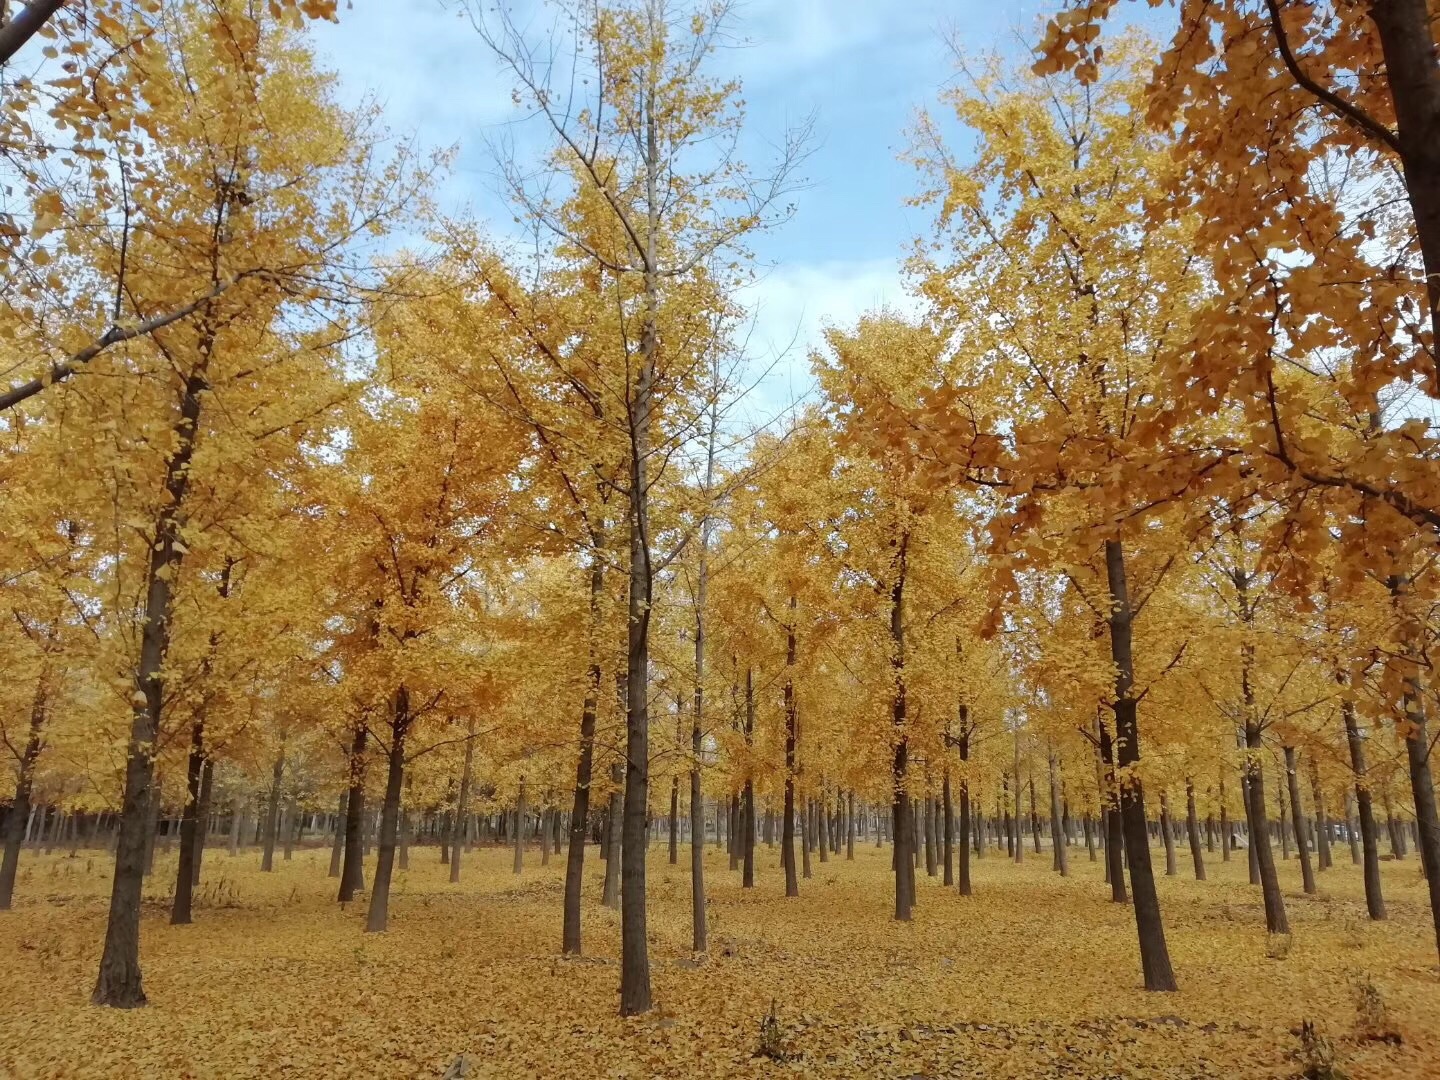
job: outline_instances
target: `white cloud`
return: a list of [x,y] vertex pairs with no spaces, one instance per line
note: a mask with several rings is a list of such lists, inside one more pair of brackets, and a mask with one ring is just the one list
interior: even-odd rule
[[904,290],[899,260],[893,257],[858,260],[789,263],[774,269],[741,292],[741,300],[751,312],[747,352],[755,375],[768,371],[755,390],[757,406],[774,411],[806,396],[815,388],[809,362],[810,351],[821,348],[826,327],[852,328],[861,315],[882,306],[905,313],[917,313],[919,304]]

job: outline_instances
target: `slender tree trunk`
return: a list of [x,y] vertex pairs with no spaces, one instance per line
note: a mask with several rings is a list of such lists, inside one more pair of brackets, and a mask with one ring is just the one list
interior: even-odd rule
[[293,793],[285,802],[283,817],[283,861],[292,861],[297,829],[297,819],[301,816],[295,795]]
[[1293,828],[1298,856],[1302,871],[1303,890],[1307,894],[1314,894],[1317,890],[1314,872],[1305,834],[1303,809],[1300,798],[1300,791],[1296,767],[1296,753],[1293,747],[1284,746],[1283,750]]
[[[1362,849],[1363,877],[1368,914],[1371,920],[1378,921],[1388,919],[1380,878],[1378,836],[1376,827],[1365,752],[1364,739],[1359,729],[1353,703],[1342,697],[1341,707],[1354,780],[1354,787]],[[1351,841],[1353,850],[1355,830],[1351,829]]]
[[526,816],[529,809],[526,799],[527,789],[525,777],[521,775],[519,782],[515,812],[515,830],[513,840],[513,861],[512,868],[514,875],[522,874],[525,840],[526,824]]
[[341,792],[339,797],[333,838],[328,876],[332,878],[338,878],[340,874],[341,858],[344,846],[345,821],[347,817],[347,808],[349,793],[348,787]]
[[1124,864],[1125,856],[1124,829],[1120,814],[1118,783],[1115,773],[1114,745],[1109,726],[1102,721],[1099,725],[1100,737],[1100,751],[1104,773],[1102,791],[1104,803],[1103,818],[1105,833],[1106,878],[1111,887],[1111,898],[1114,903],[1129,904]]
[[126,1008],[145,1005],[139,961],[139,924],[156,738],[160,734],[165,688],[163,677],[170,641],[174,583],[180,573],[185,547],[179,541],[180,523],[183,516],[202,404],[208,386],[207,373],[214,342],[214,330],[206,323],[199,328],[197,360],[185,382],[178,415],[171,431],[173,446],[165,465],[165,496],[156,519],[146,581],[146,593],[139,660],[135,679],[136,699],[128,742],[125,776],[112,891],[100,966],[92,1000],[95,1004]]
[[42,748],[47,698],[46,681],[43,675],[38,681],[32,704],[26,743],[20,759],[15,791],[9,811],[5,818],[3,859],[0,863],[0,910],[9,910],[12,905],[19,858],[33,809],[31,802],[35,769]]
[[1173,825],[1169,811],[1168,794],[1162,790],[1160,797],[1161,810],[1160,815],[1160,826],[1166,857],[1166,876],[1177,876],[1178,868],[1174,840]]
[[847,793],[846,854],[847,861],[853,861],[854,857],[856,833],[855,798],[853,790]]
[[639,366],[627,404],[627,423],[630,440],[628,500],[629,556],[626,691],[626,740],[621,859],[621,1016],[631,1016],[650,1011],[651,1000],[646,921],[646,829],[649,795],[649,637],[653,583],[648,512],[650,435],[657,365],[660,290],[657,245],[659,226],[661,169],[657,120],[653,109],[645,109],[644,128],[647,224],[643,265],[643,309],[639,347]]
[[[958,748],[963,770],[959,786],[959,835],[960,841],[958,849],[957,885],[959,896],[973,896],[971,873],[971,855],[972,804],[970,790],[968,763],[970,752],[970,737],[967,707],[963,703],[960,707],[961,734],[958,741]],[[977,831],[983,836],[983,823],[977,822]],[[980,849],[984,847],[982,838]]]
[[1063,830],[1062,811],[1056,758],[1052,748],[1048,758],[1049,769],[1051,832],[1053,851],[1053,868],[1063,876],[1068,876],[1068,863],[1067,838]]
[[[1173,991],[1177,988],[1168,953],[1146,836],[1143,788],[1137,778],[1120,789],[1120,810],[1146,990]],[[1111,602],[1110,632],[1112,659],[1116,668],[1114,712],[1119,766],[1124,769],[1140,761],[1137,702],[1133,695],[1132,616],[1123,550],[1120,540],[1105,541],[1105,559]]]
[[953,827],[954,823],[951,785],[949,769],[945,768],[942,785],[942,802],[943,825],[942,845],[943,849],[943,886],[950,887],[954,885],[953,852]]
[[232,798],[231,818],[228,842],[228,854],[232,857],[238,856],[241,836],[244,829],[244,804],[242,796],[237,794]]
[[679,774],[672,776],[668,838],[668,849],[669,861],[672,866],[678,864],[679,795]]
[[914,854],[912,850],[911,805],[908,789],[908,712],[905,675],[904,598],[908,564],[908,533],[902,533],[896,547],[895,574],[891,592],[890,629],[893,647],[892,660],[892,719],[895,733],[892,762],[892,809],[895,861],[895,920],[907,922],[911,920],[915,894]]
[[198,823],[200,812],[202,782],[205,765],[204,722],[197,718],[191,727],[191,743],[187,761],[186,784],[186,800],[183,810],[180,853],[170,921],[172,925],[183,925],[192,923],[192,899],[196,873]]
[[[1428,722],[1421,662],[1416,649],[1411,648],[1407,653],[1412,665],[1405,678],[1403,703],[1405,724],[1404,737],[1417,829],[1417,839],[1422,871],[1426,879],[1437,951],[1440,952],[1440,818],[1429,760],[1431,744],[1428,734]],[[1440,80],[1436,80],[1436,93],[1440,96]]]
[[589,659],[585,697],[582,706],[579,750],[568,840],[562,934],[562,954],[579,956],[582,950],[581,909],[586,831],[589,816],[596,720],[601,680],[601,670],[598,647],[604,586],[604,565],[601,556],[601,545],[598,538],[592,543],[589,589],[590,616],[587,641]]
[[1267,930],[1273,934],[1289,934],[1288,918],[1279,885],[1269,835],[1263,776],[1259,755],[1262,751],[1261,730],[1258,722],[1247,718],[1245,733],[1247,750],[1247,776],[1245,788],[1250,846],[1261,887],[1266,916]]
[[191,883],[192,889],[200,884],[204,853],[210,828],[214,775],[214,760],[207,755],[202,767],[199,807],[197,813],[197,824],[195,832]]
[[1200,881],[1206,880],[1206,871],[1202,849],[1193,782],[1187,777],[1186,784],[1186,804],[1187,830],[1192,858],[1195,880]]
[[261,870],[265,872],[273,872],[274,853],[279,826],[281,789],[285,759],[283,747],[276,757],[272,772],[272,784],[268,799]]
[[934,877],[937,871],[937,857],[933,825],[934,817],[934,802],[933,797],[927,795],[921,805],[922,811],[922,832],[924,855],[927,876]]
[[411,719],[408,688],[402,683],[396,692],[393,704],[386,787],[381,816],[377,863],[367,919],[366,932],[382,932],[387,929],[389,892],[395,859],[404,773],[404,756],[406,739]]
[[[469,803],[473,775],[474,741],[476,732],[474,716],[472,712],[467,718],[467,731],[460,784],[457,801],[457,821],[462,831],[469,814]],[[456,843],[452,849],[449,873],[449,880],[451,884],[460,883],[461,873],[463,843]],[[583,850],[583,823],[582,825],[582,852]],[[578,952],[578,942],[574,951]]]
[[356,892],[364,890],[364,839],[366,816],[365,795],[368,729],[361,721],[355,726],[349,757],[349,788],[347,801],[343,860],[338,899],[342,904],[351,901]]
[[618,911],[621,906],[620,883],[621,879],[621,852],[623,841],[623,794],[624,766],[617,762],[611,766],[612,791],[609,802],[605,842],[607,855],[601,905]]
[[[797,740],[797,711],[793,681],[793,673],[796,661],[796,639],[792,614],[792,622],[787,628],[787,652],[786,667],[787,675],[784,687],[785,737],[785,766],[784,799],[781,844],[781,852],[785,881],[785,896],[797,897],[799,892],[795,858],[794,841],[796,746]],[[792,613],[795,609],[795,597],[790,600]]]
[[1312,753],[1309,757],[1309,768],[1312,799],[1315,809],[1314,813],[1318,856],[1318,869],[1322,872],[1332,867],[1333,863],[1332,846],[1330,832],[1331,825],[1326,812],[1316,757]]
[[[1289,934],[1289,927],[1283,896],[1280,890],[1269,839],[1262,759],[1262,727],[1256,705],[1252,680],[1254,664],[1254,645],[1248,641],[1241,646],[1241,687],[1244,710],[1245,760],[1245,778],[1244,789],[1250,837],[1250,847],[1261,885],[1268,932],[1274,934]],[[1253,609],[1248,598],[1249,575],[1238,569],[1231,573],[1241,605],[1242,618],[1247,625],[1253,620]]]
[[829,842],[828,815],[825,797],[823,793],[814,801],[814,810],[816,826],[816,834],[815,838],[821,864],[827,863],[829,854]]

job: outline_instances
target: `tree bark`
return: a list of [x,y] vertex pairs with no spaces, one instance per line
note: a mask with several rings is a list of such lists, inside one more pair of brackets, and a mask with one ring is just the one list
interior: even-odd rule
[[204,726],[202,719],[197,718],[192,725],[190,747],[187,761],[186,784],[186,800],[183,810],[180,853],[178,861],[176,883],[170,920],[172,925],[184,925],[192,923],[192,898],[196,875],[198,823],[201,809],[201,789],[205,765]]
[[1318,858],[1318,869],[1322,872],[1333,867],[1332,845],[1330,833],[1330,824],[1325,807],[1316,756],[1312,753],[1309,757],[1309,769],[1315,822]]
[[793,674],[796,661],[796,638],[793,620],[796,600],[792,594],[791,600],[792,622],[787,628],[786,679],[783,692],[785,720],[785,773],[781,849],[782,864],[784,872],[786,898],[799,896],[794,844],[796,746],[797,740],[797,711],[793,681]]
[[6,64],[45,24],[64,4],[66,0],[30,0],[15,16],[7,21],[0,21],[0,65]]
[[586,691],[582,706],[579,750],[568,840],[562,934],[562,954],[579,956],[582,950],[581,909],[586,830],[589,815],[597,709],[601,682],[601,670],[598,647],[602,602],[604,595],[604,565],[601,555],[601,545],[598,538],[592,544],[589,587],[588,664]]
[[909,539],[908,533],[902,533],[897,544],[894,579],[891,590],[890,627],[892,646],[892,720],[895,733],[892,762],[892,810],[895,863],[895,920],[910,922],[915,896],[914,854],[912,850],[911,805],[907,786],[908,758],[907,705],[905,671],[904,603]]
[[[467,730],[460,785],[457,800],[457,822],[462,833],[469,814],[469,803],[473,774],[475,727],[474,714],[467,715]],[[461,873],[463,843],[456,843],[452,849],[449,876],[450,884],[460,883]],[[583,823],[582,825],[582,852],[583,850]],[[575,951],[578,952],[578,939]]]
[[1407,657],[1412,665],[1405,678],[1403,702],[1405,726],[1404,737],[1417,829],[1417,838],[1422,870],[1426,880],[1437,950],[1440,954],[1440,818],[1429,761],[1430,746],[1421,661],[1418,648],[1407,648]]
[[346,800],[343,861],[338,897],[340,903],[352,901],[356,892],[364,889],[364,836],[366,815],[365,798],[368,730],[362,719],[355,725],[349,756],[349,787]]
[[[1368,776],[1364,739],[1359,729],[1353,702],[1342,697],[1341,708],[1354,780],[1354,789],[1362,851],[1363,878],[1368,914],[1371,920],[1380,921],[1388,918],[1380,877],[1378,837]],[[1344,675],[1336,675],[1343,685]],[[1354,829],[1351,833],[1353,847]]]
[[[1436,63],[1436,34],[1427,0],[1378,0],[1369,4],[1369,14],[1377,29],[1384,58],[1389,89],[1396,118],[1396,140],[1426,276],[1432,341],[1440,346],[1440,70]],[[1430,373],[1430,393],[1440,390],[1440,374]]]
[[1298,856],[1302,871],[1303,891],[1310,896],[1317,891],[1314,871],[1305,834],[1303,809],[1300,798],[1300,791],[1296,767],[1296,753],[1293,747],[1284,746],[1283,750],[1293,828]]
[[15,793],[5,821],[3,859],[0,863],[0,910],[9,910],[12,905],[19,858],[32,809],[31,800],[35,770],[42,749],[47,699],[46,681],[43,675],[38,681],[33,698],[26,744],[20,758]]
[[1048,757],[1050,789],[1050,824],[1053,849],[1052,856],[1052,867],[1063,877],[1068,876],[1068,861],[1067,838],[1063,831],[1062,811],[1056,758],[1052,749]]
[[621,851],[623,843],[623,801],[622,787],[624,779],[624,766],[618,762],[611,765],[611,779],[613,785],[608,807],[605,844],[607,853],[602,895],[602,906],[620,911],[621,903],[620,885],[621,877]]
[[1166,858],[1166,876],[1178,876],[1178,868],[1174,840],[1173,825],[1169,811],[1168,796],[1166,792],[1162,791],[1160,797],[1160,827]]
[[338,878],[340,874],[341,859],[344,843],[344,825],[349,793],[348,787],[340,793],[335,821],[328,876],[332,878]]
[[408,688],[402,683],[397,690],[393,701],[386,787],[381,814],[377,863],[367,918],[366,932],[382,932],[387,929],[389,892],[395,860],[403,784],[406,740],[411,720]]
[[519,780],[516,807],[514,812],[515,820],[515,827],[513,839],[513,851],[512,872],[516,875],[522,874],[525,842],[526,816],[529,808],[526,801],[527,789],[525,777],[522,775]]
[[179,537],[204,395],[208,389],[207,373],[214,342],[214,330],[206,324],[200,328],[197,359],[185,382],[178,417],[171,430],[174,446],[165,464],[164,498],[156,518],[148,568],[139,660],[135,678],[136,699],[129,738],[113,885],[100,967],[92,999],[95,1004],[126,1008],[145,1005],[139,961],[139,923],[154,764],[154,746],[161,729],[164,698],[163,672],[170,644],[174,585],[186,550]]
[[[753,888],[755,879],[756,818],[754,784],[747,765],[746,779],[743,791],[741,822],[742,888]],[[745,696],[744,733],[747,748],[753,744],[755,717],[755,702],[753,684],[753,669],[747,666],[746,673]]]
[[[1146,990],[1171,992],[1177,988],[1168,953],[1147,842],[1143,788],[1137,778],[1120,790],[1120,810]],[[1105,541],[1105,560],[1111,603],[1110,630],[1111,652],[1116,671],[1114,712],[1119,766],[1123,769],[1140,761],[1137,702],[1133,695],[1132,616],[1123,550],[1120,540]]]
[[943,818],[942,846],[943,850],[943,886],[950,887],[954,885],[953,854],[953,817],[952,794],[949,769],[947,768],[943,776],[941,801]]
[[261,871],[266,872],[273,872],[273,858],[279,826],[281,788],[285,761],[283,746],[275,760],[272,770],[272,784],[268,798]]
[[1186,799],[1187,830],[1192,857],[1195,881],[1206,881],[1206,871],[1202,849],[1193,782],[1187,778],[1186,783]]

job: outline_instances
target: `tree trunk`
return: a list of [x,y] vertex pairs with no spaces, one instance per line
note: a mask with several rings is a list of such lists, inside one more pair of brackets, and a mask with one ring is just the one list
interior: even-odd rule
[[1187,777],[1186,784],[1187,807],[1186,805],[1187,829],[1192,858],[1195,880],[1200,881],[1206,880],[1206,871],[1203,856],[1193,783]]
[[367,762],[366,757],[368,729],[361,721],[355,726],[349,757],[349,787],[346,812],[343,860],[338,899],[342,904],[351,901],[356,892],[364,889],[365,826],[366,822],[365,791]]
[[826,801],[823,793],[815,802],[815,817],[817,829],[815,838],[821,864],[828,863],[830,842],[828,823],[829,816],[827,810]]
[[[1171,991],[1177,989],[1168,953],[1146,837],[1143,789],[1138,779],[1121,787],[1120,810],[1146,990]],[[1120,540],[1105,541],[1105,560],[1111,601],[1110,634],[1112,658],[1116,668],[1114,713],[1119,766],[1123,769],[1140,761],[1137,703],[1133,695],[1132,618],[1123,550]]]
[[589,589],[590,616],[587,640],[589,661],[580,727],[580,742],[568,840],[562,934],[562,954],[579,956],[582,950],[581,911],[586,828],[589,816],[597,708],[601,683],[601,669],[598,650],[598,638],[604,589],[604,565],[601,555],[601,545],[598,538],[592,543]]
[[145,1005],[139,961],[139,923],[156,740],[161,730],[165,685],[162,679],[170,643],[174,583],[178,577],[185,550],[179,535],[191,473],[190,468],[204,395],[208,387],[207,372],[214,341],[214,330],[206,323],[199,328],[196,361],[185,382],[178,417],[172,428],[173,446],[165,465],[165,496],[156,519],[148,567],[140,652],[135,676],[136,704],[132,713],[113,884],[101,961],[92,1000],[95,1004],[127,1008]]
[[347,817],[347,808],[349,792],[348,787],[340,793],[335,822],[328,876],[332,878],[338,878],[340,874],[341,859],[344,843],[345,821]]
[[949,769],[947,768],[943,775],[941,806],[943,817],[942,851],[943,855],[943,885],[949,887],[954,885],[953,854],[953,811],[951,786]]
[[[1435,60],[1436,40],[1433,19],[1427,0],[1384,0],[1367,6],[1380,40],[1396,122],[1395,135],[1425,271],[1432,341],[1440,344],[1440,75]],[[1428,389],[1433,396],[1440,388],[1440,377],[1432,372]]]
[[272,784],[268,798],[261,871],[272,872],[274,852],[279,826],[279,820],[281,789],[285,759],[283,747],[276,758],[272,771]]
[[1325,807],[1316,756],[1312,753],[1309,757],[1309,765],[1312,799],[1315,809],[1314,813],[1318,858],[1318,869],[1322,872],[1332,867],[1333,861],[1330,825]]
[[1049,768],[1051,833],[1053,849],[1052,856],[1052,868],[1060,873],[1062,877],[1068,876],[1068,862],[1067,837],[1064,835],[1060,792],[1056,758],[1052,749],[1048,757]]
[[1296,753],[1293,747],[1284,745],[1283,749],[1293,828],[1298,855],[1302,871],[1303,891],[1308,895],[1312,895],[1317,891],[1314,871],[1306,839],[1303,810],[1300,798],[1300,791],[1296,767]]
[[668,838],[668,851],[669,861],[672,866],[678,864],[679,795],[679,774],[672,776]]
[[408,688],[402,683],[396,692],[393,704],[386,787],[381,814],[377,862],[365,932],[382,932],[387,929],[389,891],[394,867],[403,783],[405,742],[411,720]]
[[853,861],[854,857],[856,833],[855,799],[853,790],[847,793],[847,808],[846,855],[847,861]]
[[[1252,676],[1254,665],[1254,645],[1248,641],[1241,646],[1241,686],[1244,711],[1245,763],[1244,791],[1254,868],[1258,874],[1265,908],[1267,930],[1272,934],[1289,934],[1288,918],[1279,885],[1269,840],[1267,811],[1264,786],[1262,728],[1255,700]],[[1248,598],[1249,576],[1237,568],[1232,575],[1241,607],[1242,619],[1248,625],[1253,618],[1253,609]]]
[[12,905],[19,858],[32,811],[31,799],[35,769],[42,748],[47,697],[46,682],[42,674],[33,697],[26,744],[20,759],[15,791],[10,808],[5,818],[3,859],[0,863],[0,910],[9,910]]
[[242,797],[237,794],[232,801],[230,829],[228,843],[228,854],[232,857],[238,856],[240,845],[240,840],[244,827],[244,803]]
[[813,800],[806,800],[800,809],[801,823],[802,877],[808,881],[811,877],[811,855],[814,829],[813,824],[814,814]]
[[297,829],[297,819],[300,815],[297,801],[294,793],[286,800],[283,816],[283,861],[292,861],[293,851]]
[[[1368,914],[1372,921],[1386,920],[1388,916],[1383,896],[1380,874],[1378,837],[1370,788],[1363,736],[1359,730],[1353,702],[1342,697],[1341,707],[1354,781],[1354,789],[1361,837],[1364,887]],[[1353,850],[1355,830],[1351,829],[1351,841]],[[1336,676],[1343,682],[1343,676]]]
[[1437,951],[1440,952],[1440,819],[1429,761],[1431,745],[1428,735],[1428,722],[1418,649],[1407,650],[1413,665],[1404,682],[1405,746],[1418,834],[1417,839],[1423,873],[1426,879]]
[[[471,712],[467,717],[467,734],[463,759],[461,778],[457,801],[457,819],[463,832],[469,813],[469,803],[473,773],[475,722],[474,716]],[[463,843],[456,843],[452,849],[449,873],[449,880],[451,884],[460,883],[461,873]],[[582,820],[581,845],[583,854],[583,818]],[[579,948],[577,928],[577,939],[574,951],[578,953]],[[567,905],[568,903],[568,880],[567,882]],[[586,781],[588,788],[588,775]]]
[[[1255,867],[1258,873],[1266,915],[1267,930],[1273,934],[1289,934],[1287,913],[1280,889],[1270,842],[1263,776],[1259,755],[1262,751],[1261,728],[1252,711],[1245,724],[1247,779],[1245,785],[1247,821]],[[1248,685],[1248,658],[1242,679]],[[1247,703],[1254,700],[1247,693]]]
[[[793,621],[787,628],[786,680],[783,689],[785,720],[785,764],[784,799],[781,842],[781,854],[784,873],[786,897],[797,897],[799,893],[795,859],[794,840],[796,748],[797,738],[797,711],[793,681],[793,673],[796,661],[796,639]],[[793,594],[790,601],[792,614],[796,606]]]
[[608,808],[605,844],[607,853],[602,895],[602,906],[620,911],[621,852],[623,841],[623,804],[622,786],[624,778],[624,766],[617,762],[611,766],[611,778],[613,786]]
[[1109,726],[1102,721],[1099,725],[1099,741],[1103,772],[1102,797],[1104,809],[1102,813],[1105,832],[1106,879],[1111,887],[1111,898],[1113,903],[1129,904],[1129,900],[1125,879],[1124,858],[1124,830],[1120,815],[1118,781],[1115,772],[1114,744]]
[[170,920],[172,925],[183,925],[192,923],[192,898],[196,875],[198,825],[201,807],[201,788],[205,765],[204,728],[203,721],[197,718],[192,726],[186,776],[186,800],[183,810],[180,853],[178,861],[176,883]]
[[[691,855],[692,951],[700,953],[707,951],[707,926],[704,879],[704,826],[701,766],[703,745],[704,689],[706,654],[706,623],[708,584],[709,517],[702,522],[696,597],[696,628],[694,652],[694,682],[691,736],[690,801]],[[716,426],[712,421],[710,428],[706,492],[708,497],[713,478]]]
[[649,793],[649,639],[653,585],[648,508],[650,437],[659,341],[658,235],[661,172],[657,119],[652,108],[644,110],[644,135],[647,223],[643,255],[643,307],[638,354],[639,366],[626,406],[629,440],[628,483],[629,568],[627,602],[626,738],[621,857],[621,1016],[630,1016],[650,1011],[651,1000],[646,921],[646,823]]
[[892,762],[892,810],[895,862],[895,920],[910,922],[915,896],[914,856],[912,851],[911,808],[907,786],[908,758],[907,706],[905,674],[904,592],[907,573],[908,533],[902,533],[896,550],[895,575],[891,591],[890,630],[893,647],[892,660],[892,718],[895,735]]
[[1162,790],[1160,797],[1160,826],[1166,857],[1166,876],[1178,876],[1178,870],[1173,831],[1173,825],[1169,811],[1168,794]]
[[525,841],[526,823],[528,808],[526,799],[527,789],[526,781],[523,775],[519,779],[516,808],[514,812],[515,826],[513,841],[513,851],[512,872],[516,875],[522,874]]

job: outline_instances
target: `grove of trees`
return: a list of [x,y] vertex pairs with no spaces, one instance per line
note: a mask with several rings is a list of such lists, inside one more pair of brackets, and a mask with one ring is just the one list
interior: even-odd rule
[[[328,848],[337,903],[364,902],[367,933],[404,921],[390,890],[413,845],[439,843],[457,884],[477,843],[566,857],[556,954],[583,955],[582,911],[597,903],[620,910],[619,1013],[652,1010],[646,851],[688,843],[692,949],[707,952],[706,844],[724,845],[743,888],[803,895],[814,864],[889,845],[895,920],[912,920],[922,871],[971,898],[974,859],[1047,854],[1057,876],[1091,860],[1132,915],[1138,949],[1111,977],[1173,992],[1190,976],[1171,956],[1158,880],[1245,859],[1268,934],[1291,932],[1278,864],[1295,855],[1306,894],[1345,874],[1362,881],[1369,919],[1388,918],[1379,864],[1417,852],[1440,957],[1440,825],[1432,767],[1440,582],[1440,5],[1426,0],[1216,0],[1164,8],[1163,45],[1122,23],[1126,5],[1096,0],[1059,6],[1028,57],[956,57],[957,77],[903,135],[925,232],[896,239],[911,305],[829,328],[808,354],[814,393],[770,412],[757,403],[745,291],[760,271],[752,245],[791,217],[815,137],[809,125],[768,133],[769,160],[749,159],[742,89],[722,63],[736,15],[723,0],[579,0],[556,7],[553,34],[488,3],[457,5],[479,60],[498,62],[545,153],[539,170],[502,155],[495,165],[529,248],[437,204],[448,163],[387,130],[382,108],[342,108],[306,23],[346,15],[324,0],[94,0],[0,6],[0,351],[0,607],[7,676],[0,685],[0,934],[38,847],[108,847],[115,862],[93,1004],[145,1005],[142,892],[158,844],[180,843],[170,921],[203,920],[191,901],[218,861],[258,841],[264,871],[309,839]],[[585,885],[603,858],[603,893]]]

